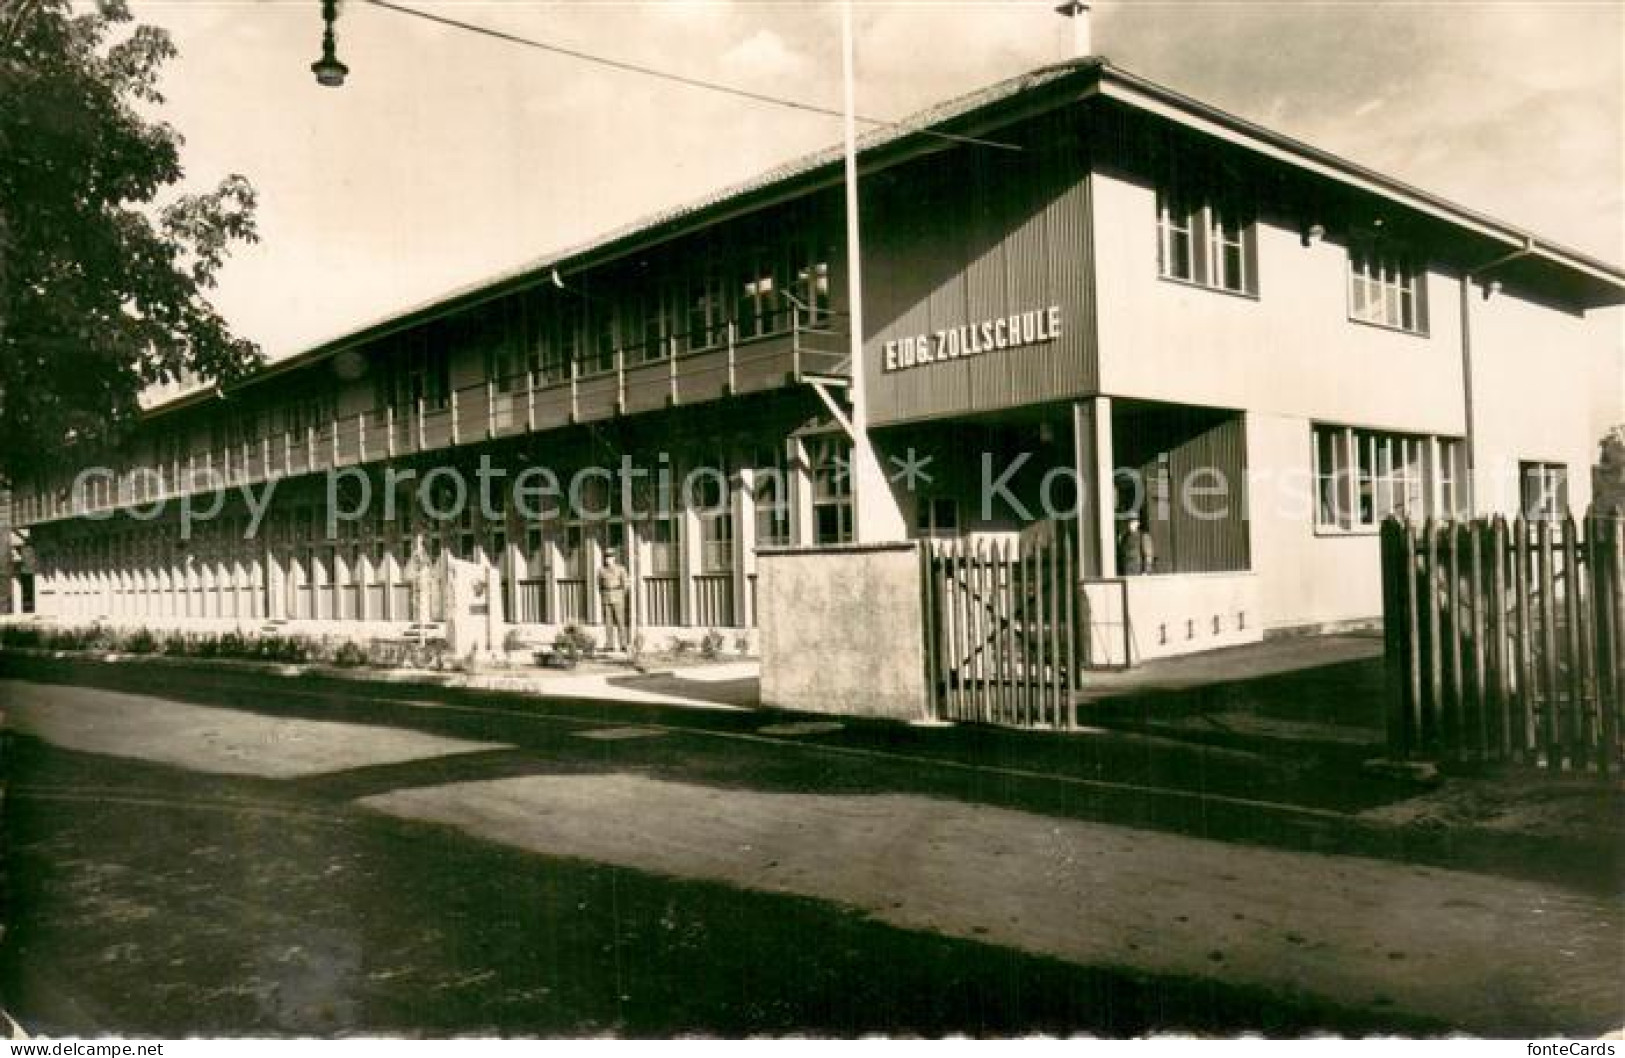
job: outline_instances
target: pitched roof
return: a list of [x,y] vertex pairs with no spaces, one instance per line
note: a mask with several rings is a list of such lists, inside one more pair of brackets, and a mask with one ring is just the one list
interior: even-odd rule
[[[1596,289],[1610,291],[1606,303],[1625,303],[1625,270],[1412,186],[1229,113],[1112,65],[1102,57],[1087,57],[1044,66],[936,104],[899,121],[873,128],[858,137],[858,153],[870,157],[884,148],[931,136],[950,135],[944,128],[995,110],[1002,104],[1042,90],[1052,90],[1058,103],[1098,95],[1390,200],[1505,245],[1507,250],[1536,258],[1582,278]],[[268,365],[230,388],[249,385],[309,364],[341,350],[509,292],[547,281],[554,271],[565,272],[620,249],[658,239],[760,195],[836,178],[844,159],[844,148],[835,146],[799,157],[744,181],[655,213],[566,249],[552,252],[392,313]],[[219,391],[208,388],[172,399],[148,410],[150,416],[212,398]]]

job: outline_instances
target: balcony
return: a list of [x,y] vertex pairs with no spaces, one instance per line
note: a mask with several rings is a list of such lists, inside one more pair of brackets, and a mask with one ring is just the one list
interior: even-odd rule
[[848,335],[842,326],[805,327],[792,311],[774,318],[781,325],[764,333],[743,336],[733,323],[717,330],[712,343],[685,349],[676,337],[665,341],[660,355],[649,357],[645,348],[615,350],[610,365],[597,370],[575,361],[553,378],[534,372],[453,390],[442,404],[419,403],[413,408],[381,407],[302,430],[288,430],[124,472],[117,483],[101,479],[76,497],[65,487],[14,495],[15,524],[19,527],[260,482],[580,424],[769,391],[809,381],[850,377]]

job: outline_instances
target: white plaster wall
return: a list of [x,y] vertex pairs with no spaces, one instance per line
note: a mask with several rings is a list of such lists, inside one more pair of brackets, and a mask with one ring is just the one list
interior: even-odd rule
[[[1101,391],[1105,396],[1244,408],[1247,422],[1252,558],[1266,628],[1369,619],[1382,612],[1377,534],[1322,533],[1315,528],[1310,488],[1312,423],[1327,422],[1454,438],[1465,434],[1459,280],[1438,269],[1427,276],[1428,335],[1418,336],[1352,322],[1347,315],[1347,249],[1329,240],[1305,247],[1296,232],[1266,219],[1258,224],[1258,298],[1239,297],[1158,278],[1154,189],[1123,176],[1096,172],[1094,193]],[[1625,420],[1625,357],[1620,309],[1577,315],[1504,292],[1485,301],[1475,290],[1471,308],[1480,511],[1516,512],[1518,459],[1556,460],[1568,464],[1571,500],[1578,511],[1590,499],[1590,468],[1605,430]]]
[[1582,316],[1540,305],[1506,290],[1485,299],[1476,288],[1470,300],[1474,370],[1473,381],[1478,468],[1475,479],[1479,512],[1516,514],[1520,503],[1516,469],[1520,460],[1559,462],[1567,465],[1571,506],[1578,516],[1591,499],[1591,468],[1597,459],[1599,442],[1609,429],[1625,422],[1625,315],[1620,309],[1594,310]]
[[1155,193],[1151,187],[1097,171],[1095,181],[1100,390],[1104,395],[1227,407],[1421,433],[1460,435],[1464,430],[1458,317],[1454,283],[1446,275],[1429,275],[1429,335],[1421,336],[1353,322],[1348,319],[1346,249],[1327,240],[1305,247],[1296,233],[1266,219],[1258,224],[1258,298],[1244,297],[1162,279],[1158,277]]
[[1249,510],[1252,526],[1252,565],[1259,578],[1259,606],[1265,629],[1371,619],[1381,615],[1380,548],[1377,532],[1326,532],[1315,527],[1311,459],[1312,421],[1306,417],[1265,413],[1247,415]]

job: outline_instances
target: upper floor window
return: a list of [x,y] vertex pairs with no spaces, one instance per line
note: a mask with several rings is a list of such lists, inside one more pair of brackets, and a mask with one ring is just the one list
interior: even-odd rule
[[776,327],[777,300],[774,274],[765,266],[760,269],[744,269],[735,315],[739,337],[743,339],[771,333]]
[[1525,461],[1519,463],[1521,510],[1524,518],[1546,520],[1562,518],[1569,509],[1567,467],[1563,464],[1545,462]]
[[1158,254],[1160,276],[1237,293],[1257,294],[1255,226],[1250,215],[1239,203],[1196,195],[1176,190],[1158,192]]
[[827,320],[831,312],[830,266],[827,259],[821,259],[815,248],[804,243],[792,248],[792,296],[795,300],[795,314],[800,326],[816,326]]
[[1350,250],[1349,312],[1352,319],[1420,334],[1426,332],[1425,286],[1422,280],[1423,270],[1415,261],[1403,255],[1367,247],[1357,247]]
[[396,358],[388,362],[389,403],[397,408],[408,409],[415,408],[420,400],[429,411],[448,407],[450,399],[450,364],[445,347],[430,347],[424,337],[409,339]]
[[684,349],[698,350],[722,343],[726,331],[726,309],[722,279],[714,273],[705,273],[690,282],[683,345]]

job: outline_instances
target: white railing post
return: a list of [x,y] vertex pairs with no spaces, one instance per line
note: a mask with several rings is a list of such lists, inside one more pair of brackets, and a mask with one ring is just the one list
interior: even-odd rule
[[579,361],[574,360],[570,362],[570,421],[575,422],[579,420],[579,387],[578,383],[579,369]]
[[792,370],[794,378],[798,380],[802,377],[801,355],[802,335],[798,309],[792,307],[791,311],[792,329]]
[[626,405],[625,352],[624,346],[615,351],[614,360],[617,383],[616,407],[618,412],[624,412]]
[[454,387],[450,392],[450,442],[453,447],[460,443],[459,406],[458,392]]
[[728,395],[732,395],[736,389],[736,360],[737,332],[736,323],[730,319],[727,325],[727,354],[726,358],[727,372],[726,386]]
[[496,408],[496,383],[494,379],[487,378],[486,385],[487,420],[485,435],[487,439],[494,438],[496,434],[495,412]]
[[668,339],[667,359],[668,363],[668,396],[670,404],[675,405],[679,402],[677,359],[678,352],[676,336],[672,335]]

